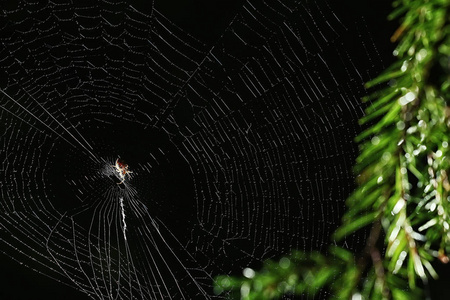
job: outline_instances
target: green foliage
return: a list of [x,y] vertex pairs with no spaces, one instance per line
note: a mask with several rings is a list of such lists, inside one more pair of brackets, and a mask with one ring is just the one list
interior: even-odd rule
[[416,285],[418,279],[424,281],[439,277],[432,265],[436,260],[447,264],[450,250],[450,185],[448,177],[449,171],[450,103],[450,24],[449,14],[450,0],[405,0],[394,2],[394,9],[389,19],[401,19],[401,25],[392,37],[392,41],[399,42],[395,52],[398,61],[372,81],[366,84],[367,88],[377,88],[374,92],[363,100],[369,102],[365,117],[360,120],[361,124],[372,124],[355,139],[360,145],[360,152],[355,169],[358,187],[347,201],[348,210],[333,237],[336,242],[370,225],[371,229],[363,253],[353,253],[336,246],[331,246],[327,254],[297,252],[278,261],[267,261],[261,271],[244,270],[244,278],[221,276],[216,279],[216,292],[221,293],[225,290],[235,290],[241,299],[276,299],[285,294],[306,294],[313,295],[322,289],[327,289],[337,299],[423,299],[422,291]]
[[[341,289],[343,282],[354,279],[356,272],[355,264],[353,254],[341,248],[333,247],[329,249],[334,255],[331,259],[317,252],[307,253],[297,251],[288,257],[284,257],[277,261],[268,260],[264,264],[262,270],[256,273],[254,270],[248,268],[244,270],[244,279],[231,278],[227,276],[219,276],[216,280],[216,292],[220,293],[224,290],[234,289],[239,290],[241,299],[249,300],[254,299],[275,299],[284,294],[302,294],[306,293],[312,295],[319,291],[325,285],[331,285],[333,289]],[[340,277],[341,270],[348,270],[345,277]]]

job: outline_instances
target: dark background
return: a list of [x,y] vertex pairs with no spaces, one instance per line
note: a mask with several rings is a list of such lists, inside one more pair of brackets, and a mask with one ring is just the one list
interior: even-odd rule
[[[199,0],[162,0],[155,3],[155,8],[180,27],[194,36],[208,44],[214,43],[220,36],[235,14],[241,7],[242,1],[228,0],[215,1]],[[395,46],[388,41],[390,37],[396,28],[397,22],[387,22],[387,15],[391,9],[391,1],[353,1],[329,1],[335,13],[348,29],[347,42],[361,32],[357,27],[364,23],[367,29],[362,32],[369,32],[385,67],[393,61],[392,52]],[[90,298],[70,287],[65,286],[45,276],[38,274],[14,261],[4,255],[0,255],[0,265],[2,270],[0,274],[0,300],[19,299],[64,299],[68,300],[73,299],[81,300]],[[447,293],[437,293],[443,289],[442,283],[438,283],[430,287],[435,299],[446,299]],[[142,1],[134,0],[130,2],[135,8],[144,13],[151,11],[149,6]],[[359,57],[351,58],[357,62],[366,55]],[[352,47],[350,41],[348,47]]]

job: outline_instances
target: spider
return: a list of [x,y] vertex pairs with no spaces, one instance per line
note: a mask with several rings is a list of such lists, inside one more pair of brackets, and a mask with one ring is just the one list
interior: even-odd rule
[[113,166],[118,174],[120,179],[122,179],[122,181],[116,184],[120,184],[124,183],[125,179],[126,179],[126,175],[130,176],[131,172],[132,174],[133,172],[128,170],[128,165],[126,164],[118,158]]

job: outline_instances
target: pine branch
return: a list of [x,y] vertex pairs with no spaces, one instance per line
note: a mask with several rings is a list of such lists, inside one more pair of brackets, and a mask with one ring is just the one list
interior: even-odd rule
[[368,226],[372,226],[363,253],[353,253],[333,245],[327,254],[298,252],[277,262],[267,261],[260,272],[251,271],[243,278],[218,277],[216,291],[236,290],[241,299],[275,299],[286,293],[313,295],[324,288],[329,289],[335,299],[348,299],[352,297],[367,299],[423,299],[422,291],[415,285],[418,279],[425,283],[438,277],[432,263],[448,263],[450,247],[450,186],[448,175],[450,171],[449,154],[450,120],[450,27],[449,13],[450,0],[406,1],[394,1],[394,9],[389,19],[401,19],[401,24],[390,40],[399,42],[395,52],[398,61],[376,78],[366,84],[367,88],[376,88],[374,92],[363,100],[370,103],[360,123],[365,124],[369,122],[374,124],[355,138],[360,145],[360,152],[355,169],[358,187],[346,202],[348,209],[340,226],[333,236],[336,242]]

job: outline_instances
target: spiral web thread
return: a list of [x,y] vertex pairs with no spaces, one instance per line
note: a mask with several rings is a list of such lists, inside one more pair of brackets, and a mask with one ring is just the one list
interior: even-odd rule
[[[352,188],[351,167],[356,153],[348,147],[359,129],[355,122],[363,113],[359,98],[364,94],[363,83],[375,73],[379,59],[370,38],[359,38],[352,43],[345,39],[347,30],[326,2],[306,1],[245,2],[218,39],[212,43],[204,43],[179,28],[154,8],[145,13],[124,2],[95,1],[78,4],[64,1],[22,2],[16,6],[2,8],[0,28],[0,73],[1,164],[0,239],[2,252],[36,271],[84,292],[94,299],[175,299],[224,298],[212,292],[212,277],[218,274],[230,274],[297,249],[308,250],[326,247],[342,213],[344,200]],[[144,150],[147,159],[129,166],[134,172],[119,185],[114,163],[127,146],[114,134],[106,132],[136,131],[139,139],[148,140],[147,132],[157,132],[169,141]],[[171,170],[160,166],[178,167],[170,155],[180,156],[189,173],[193,197],[178,200],[193,207],[193,213],[176,211],[177,204],[143,196],[155,195],[153,181],[163,180],[167,189],[178,189],[171,181]],[[352,56],[358,54],[366,62],[356,66]],[[177,224],[188,224],[183,235],[177,232]],[[362,241],[350,239],[348,247],[357,247]],[[317,297],[327,297],[325,291]]]

